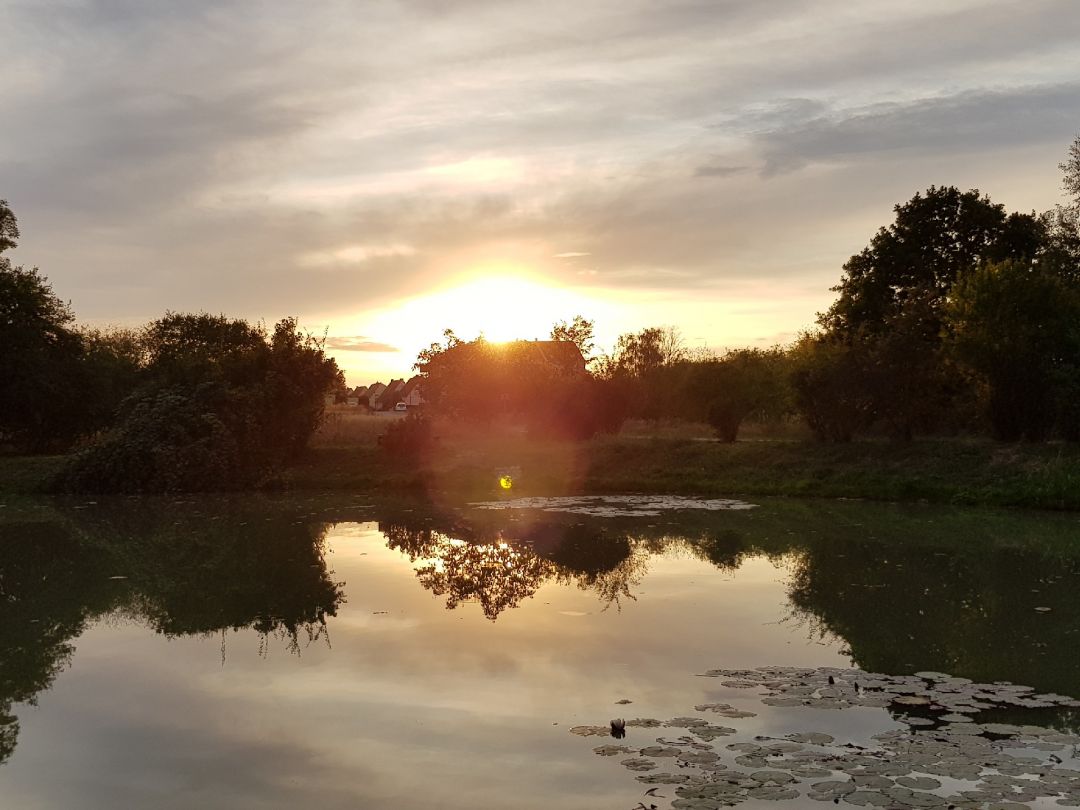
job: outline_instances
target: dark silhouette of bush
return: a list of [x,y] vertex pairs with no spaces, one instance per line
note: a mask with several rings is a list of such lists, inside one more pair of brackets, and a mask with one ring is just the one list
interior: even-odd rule
[[1080,387],[1080,284],[1053,270],[1028,262],[1010,261],[982,266],[962,275],[955,285],[947,311],[949,341],[954,354],[974,372],[986,387],[985,407],[996,438],[1009,441],[1020,439],[1041,440],[1050,436],[1057,425],[1059,433],[1068,438],[1076,437],[1076,395]]
[[333,360],[325,357],[321,343],[298,330],[294,319],[284,319],[269,336],[260,328],[220,316],[169,314],[148,329],[148,362],[142,387],[123,404],[118,425],[96,444],[74,457],[55,484],[58,490],[88,492],[161,492],[235,490],[274,484],[279,472],[303,450],[322,417],[325,394],[339,384],[340,374]]
[[867,394],[863,360],[853,348],[817,335],[804,335],[792,349],[791,384],[794,391],[795,406],[819,441],[848,442],[869,423],[872,412]]
[[411,412],[403,419],[393,422],[379,440],[380,452],[392,463],[418,465],[428,461],[436,442],[431,418],[420,412]]

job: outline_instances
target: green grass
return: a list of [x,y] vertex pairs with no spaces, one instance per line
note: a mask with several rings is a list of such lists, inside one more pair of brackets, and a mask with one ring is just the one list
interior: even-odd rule
[[[756,440],[728,444],[684,438],[606,437],[583,443],[530,440],[510,431],[470,437],[462,433],[445,435],[436,453],[420,465],[385,458],[379,451],[374,438],[348,446],[315,446],[285,477],[292,490],[376,495],[403,492],[482,499],[497,494],[497,469],[520,467],[514,483],[514,493],[547,495],[634,492],[728,496],[786,496],[979,505],[1080,511],[1080,447],[1073,445],[1003,445],[988,441],[948,439],[907,442],[863,441],[835,446],[804,441]],[[40,491],[62,463],[62,457],[0,457],[0,494],[6,498]]]
[[59,470],[63,464],[65,456],[0,456],[0,495],[24,495],[42,491],[47,483]]

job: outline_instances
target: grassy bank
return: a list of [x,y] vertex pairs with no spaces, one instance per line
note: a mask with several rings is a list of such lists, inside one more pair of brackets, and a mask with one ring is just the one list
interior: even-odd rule
[[[466,497],[486,497],[497,494],[497,470],[518,467],[513,491],[522,494],[568,494],[634,492],[736,496],[768,495],[946,503],[1080,511],[1080,447],[1072,445],[1005,445],[983,440],[940,439],[909,442],[863,441],[837,445],[785,439],[750,440],[727,445],[706,439],[701,430],[689,425],[675,430],[662,425],[652,437],[638,424],[618,436],[601,438],[585,443],[531,441],[511,431],[495,430],[476,437],[444,425],[438,451],[419,465],[387,463],[371,442],[321,443],[289,477],[293,488],[346,490],[401,489],[450,493]],[[356,435],[373,436],[370,426]]]
[[[360,494],[441,493],[458,498],[483,498],[498,495],[497,470],[514,469],[514,494],[574,494],[636,492],[722,496],[759,496],[768,495],[946,503],[1080,511],[1080,447],[1069,445],[1004,445],[986,441],[947,439],[900,443],[865,441],[836,446],[786,439],[752,440],[726,445],[694,436],[693,427],[674,437],[663,429],[651,438],[638,426],[624,434],[583,443],[532,441],[510,430],[491,430],[478,437],[444,425],[436,452],[419,464],[384,458],[375,441],[390,421],[379,419],[346,425],[339,420],[316,440],[307,455],[285,477],[291,490]],[[9,497],[41,490],[63,462],[62,457],[0,458],[0,494]]]

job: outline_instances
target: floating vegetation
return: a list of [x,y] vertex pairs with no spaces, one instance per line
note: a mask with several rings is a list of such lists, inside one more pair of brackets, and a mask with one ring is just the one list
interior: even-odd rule
[[657,516],[666,511],[691,510],[719,511],[752,509],[756,505],[741,501],[728,499],[701,499],[679,496],[651,495],[603,495],[591,496],[526,497],[503,500],[471,503],[468,505],[480,509],[519,509],[569,513],[601,517],[624,517]]
[[[672,786],[671,795],[649,788],[650,798],[670,799],[673,810],[715,810],[753,800],[780,801],[800,799],[879,808],[977,808],[1006,810],[1030,805],[1080,807],[1080,737],[1042,725],[993,722],[1008,709],[1045,711],[1048,725],[1063,711],[1080,708],[1080,701],[1066,695],[1038,694],[1032,688],[1005,682],[984,684],[935,672],[896,676],[833,668],[812,669],[771,667],[752,670],[709,670],[707,677],[722,678],[725,688],[754,689],[763,704],[789,709],[885,709],[903,726],[874,735],[865,746],[818,731],[794,731],[782,737],[746,736],[721,746],[712,740],[739,734],[735,729],[712,725],[702,717],[684,716],[666,720],[631,720],[625,726],[645,729],[663,727],[684,730],[685,734],[655,738],[637,747],[604,745],[593,750],[601,756],[628,755],[620,762],[648,786]],[[755,713],[721,703],[701,703],[694,710],[738,719],[754,717]],[[580,726],[570,730],[578,734],[606,732],[605,726]]]

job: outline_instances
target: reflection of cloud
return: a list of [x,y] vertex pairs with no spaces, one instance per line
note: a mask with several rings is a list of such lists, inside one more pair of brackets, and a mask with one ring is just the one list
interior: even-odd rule
[[328,349],[339,351],[378,352],[398,352],[398,348],[387,343],[370,340],[365,336],[350,336],[328,337],[326,343]]

